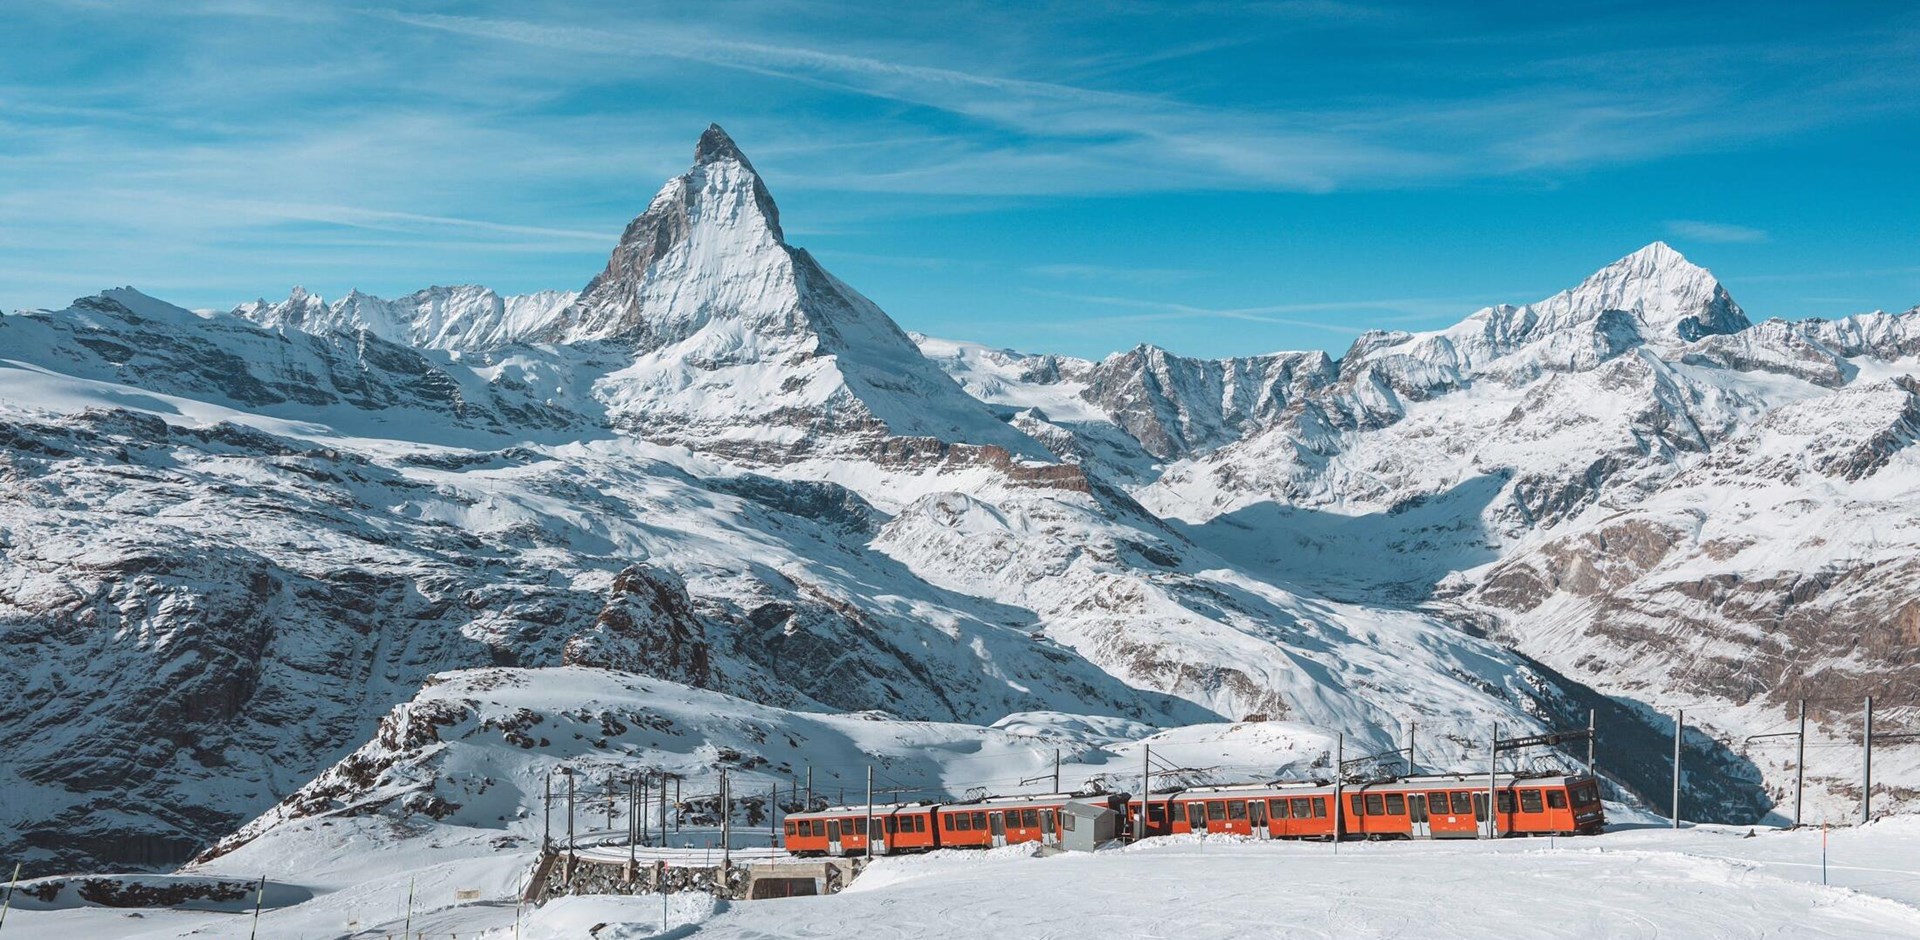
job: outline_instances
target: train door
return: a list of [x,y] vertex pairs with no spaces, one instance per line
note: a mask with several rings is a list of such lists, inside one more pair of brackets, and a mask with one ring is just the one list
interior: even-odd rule
[[1428,795],[1429,832],[1432,838],[1475,838],[1478,834],[1478,827],[1468,793],[1464,791],[1430,791]]
[[1008,843],[1006,826],[1002,812],[996,811],[989,813],[991,843],[992,847],[1005,847]]
[[1056,827],[1056,812],[1051,808],[1039,810],[1039,819],[1043,845],[1049,845],[1058,844],[1058,835]]
[[892,834],[884,830],[895,826],[895,817],[890,815],[886,817],[868,817],[868,834],[872,848],[870,854],[879,855],[887,854]]
[[1427,796],[1423,793],[1413,793],[1408,795],[1408,808],[1410,823],[1410,834],[1413,839],[1426,839],[1431,838],[1431,833],[1427,803]]
[[837,856],[844,854],[842,843],[841,823],[839,819],[828,819],[826,830],[829,850],[829,854]]
[[1250,830],[1256,839],[1264,840],[1270,838],[1271,833],[1269,828],[1267,816],[1267,805],[1265,799],[1255,799],[1248,802],[1248,813]]

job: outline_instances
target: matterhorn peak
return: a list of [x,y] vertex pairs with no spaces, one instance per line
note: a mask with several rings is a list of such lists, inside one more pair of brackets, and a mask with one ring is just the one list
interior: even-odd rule
[[695,154],[695,166],[703,166],[722,161],[731,161],[739,163],[750,171],[753,170],[751,163],[733,140],[720,125],[712,122],[702,134],[697,144]]
[[1007,427],[926,359],[883,310],[825,271],[810,254],[785,242],[773,197],[733,139],[715,123],[701,135],[689,170],[665,183],[644,212],[630,223],[602,271],[539,338],[554,343],[611,342],[631,352],[634,363],[607,383],[609,412],[622,425],[655,440],[713,446],[756,459],[833,446],[823,439],[842,431],[848,441],[888,435],[997,446],[1021,456],[1048,457],[1039,445]]

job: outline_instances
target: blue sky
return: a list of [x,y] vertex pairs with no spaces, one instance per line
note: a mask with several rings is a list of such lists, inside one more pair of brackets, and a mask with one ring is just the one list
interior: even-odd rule
[[59,306],[76,296],[128,282],[181,305],[222,307],[301,284],[331,298],[355,286],[387,297],[434,283],[485,283],[507,292],[583,285],[663,180],[683,170],[707,122],[725,125],[769,181],[791,238],[914,330],[1022,348],[1098,356],[1145,341],[1200,355],[1346,346],[1362,328],[1436,329],[1488,303],[1534,301],[1656,238],[1715,271],[1755,319],[1908,308],[1920,302],[1920,10],[1909,4],[1548,4],[1402,4],[1313,0],[1231,4],[425,3],[388,6],[205,0],[149,4],[48,0],[0,9],[0,182],[0,308]]

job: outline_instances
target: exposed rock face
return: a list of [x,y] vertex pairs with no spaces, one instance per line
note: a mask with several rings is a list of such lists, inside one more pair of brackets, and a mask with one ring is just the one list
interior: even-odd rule
[[567,642],[564,663],[658,676],[700,689],[712,683],[710,652],[705,628],[681,579],[669,572],[641,564],[624,569],[614,579],[610,601],[590,627]]

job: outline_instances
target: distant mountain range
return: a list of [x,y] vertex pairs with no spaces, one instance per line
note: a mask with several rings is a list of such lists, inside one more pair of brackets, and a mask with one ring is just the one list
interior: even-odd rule
[[[1422,765],[1463,768],[1480,759],[1491,726],[1541,730],[1603,710],[1602,765],[1627,792],[1664,793],[1664,708],[1699,705],[1688,797],[1704,817],[1755,820],[1785,794],[1792,751],[1744,746],[1809,697],[1823,744],[1856,735],[1859,697],[1876,693],[1898,723],[1919,689],[1920,311],[1753,325],[1711,274],[1656,242],[1544,302],[1489,308],[1434,334],[1367,333],[1340,359],[1308,352],[1201,361],[1145,346],[1095,362],[915,336],[785,238],[768,188],[730,138],[713,126],[582,291],[504,297],[483,287],[435,287],[391,301],[356,293],[330,303],[303,291],[219,313],[186,311],[127,288],[0,319],[0,681],[16,692],[0,700],[0,850],[40,868],[163,866],[315,816],[373,813],[524,833],[540,775],[556,759],[643,760],[649,696],[681,769],[724,764],[779,780],[800,763],[937,746],[950,756],[1021,734],[1089,740],[1256,717],[1294,731],[1250,749],[1260,767],[1221,765],[1220,778],[1311,770],[1336,732],[1354,755],[1393,750],[1418,726]],[[1828,746],[1809,754],[1815,806],[1855,800],[1851,751]],[[1920,749],[1889,745],[1875,774],[1884,807],[1908,807],[1920,782]],[[922,770],[952,784],[965,778],[924,754]]]

